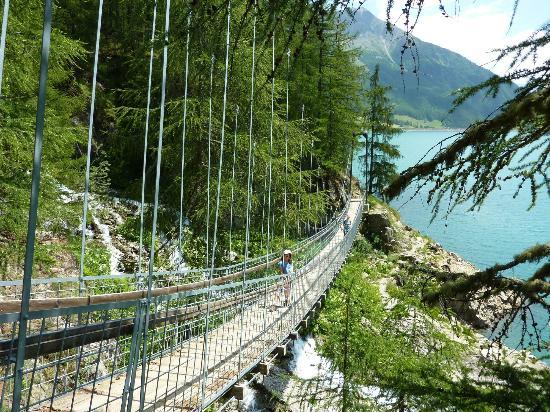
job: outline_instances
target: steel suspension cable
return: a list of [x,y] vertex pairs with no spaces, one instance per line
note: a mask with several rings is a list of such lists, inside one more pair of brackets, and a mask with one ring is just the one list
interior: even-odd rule
[[190,10],[187,20],[186,52],[185,60],[184,93],[184,102],[183,121],[182,140],[181,163],[180,186],[180,200],[179,223],[179,232],[178,243],[180,254],[180,259],[183,259],[182,247],[183,227],[183,209],[184,187],[183,179],[184,177],[185,155],[186,128],[187,122],[187,109],[188,87],[189,63],[190,26],[192,13]]
[[[326,208],[322,207],[321,208],[321,226],[324,226],[327,218],[326,212]],[[324,180],[320,183],[322,183],[322,187],[321,192],[324,196],[325,190],[325,182]],[[319,168],[318,170],[320,170]],[[323,203],[324,205],[324,202]]]
[[233,217],[234,198],[235,176],[236,152],[237,141],[238,121],[239,110],[239,106],[237,105],[236,107],[235,118],[234,143],[233,148],[233,157],[231,185],[231,192],[230,215],[229,240],[229,253],[232,254],[232,239]]
[[220,152],[218,176],[214,226],[212,245],[211,263],[209,273],[209,281],[207,295],[207,308],[206,312],[204,340],[202,361],[203,365],[203,376],[201,388],[201,398],[202,408],[204,408],[204,398],[208,373],[209,350],[208,343],[209,322],[210,312],[210,303],[212,295],[211,289],[214,269],[215,265],[215,258],[217,242],[217,236],[219,209],[221,188],[221,184],[223,161],[223,153],[225,133],[226,112],[227,100],[228,76],[229,57],[230,35],[231,1],[229,1],[227,8],[226,54],[225,59],[224,88],[222,114]]
[[311,140],[310,155],[310,163],[309,184],[308,205],[308,231],[311,231],[311,221],[310,223],[311,215],[311,198],[313,190],[312,182],[313,166],[313,149],[314,147],[313,136]]
[[256,37],[257,4],[255,0],[254,3],[253,36],[252,47],[251,82],[250,105],[249,134],[248,172],[247,193],[246,218],[245,250],[244,257],[244,269],[242,278],[241,299],[241,312],[238,361],[238,370],[240,375],[242,360],[243,320],[244,322],[244,293],[246,278],[246,272],[248,256],[250,235],[250,213],[252,193],[252,175],[251,171],[253,152],[253,141],[252,137],[253,133],[253,119],[254,97],[255,73],[255,59]]
[[49,59],[52,15],[52,0],[45,0],[42,37],[39,85],[37,104],[35,138],[30,202],[26,241],[21,306],[19,318],[19,324],[15,370],[12,404],[12,412],[18,412],[20,408],[24,369],[25,346],[30,298],[35,246],[38,206],[40,187],[42,152],[45,117],[45,112],[48,70]]
[[250,190],[250,202],[251,214],[252,212],[252,202],[254,195],[254,179],[255,175],[256,159],[256,155],[255,157],[256,151],[256,147],[257,145],[255,141],[253,141],[252,154],[252,164],[251,168],[250,185],[249,192]]
[[[273,226],[270,227],[271,207],[272,174],[272,163],[273,141],[274,110],[274,100],[275,78],[275,31],[272,34],[272,70],[271,93],[271,115],[270,122],[269,145],[269,157],[268,164],[269,174],[268,197],[267,226],[267,233],[266,256],[266,262],[269,261],[270,247],[270,230],[275,231]],[[271,236],[273,235],[271,232]]]
[[[274,106],[274,96],[275,74],[275,33],[273,30],[272,37],[272,66],[271,99],[271,115],[270,124],[269,147],[269,156],[268,163],[266,166],[266,178],[268,174],[268,186],[267,193],[268,199],[267,222],[266,251],[266,265],[269,261],[271,243],[270,242],[271,197],[272,175],[272,161],[273,139]],[[263,330],[266,331],[267,327],[267,304],[268,284],[267,280],[264,287],[264,317]],[[267,340],[264,340],[263,351],[264,357],[266,354]],[[265,183],[264,185],[264,194],[265,192]]]
[[138,287],[140,290],[143,286],[142,264],[143,244],[144,212],[145,204],[145,188],[146,178],[147,156],[148,138],[149,130],[150,110],[151,98],[152,78],[154,55],[154,45],[156,26],[157,8],[158,2],[155,0],[153,9],[153,13],[151,37],[151,42],[148,79],[146,116],[143,152],[142,182],[141,193],[140,218],[139,252],[138,263]]
[[1,31],[0,40],[0,97],[2,96],[1,92],[2,88],[4,64],[6,39],[9,14],[10,0],[4,0],[4,6],[3,11]]
[[211,58],[210,78],[209,101],[209,115],[208,138],[208,154],[207,177],[207,202],[206,225],[206,253],[205,251],[206,258],[205,265],[205,269],[208,268],[209,258],[209,235],[210,213],[210,188],[211,166],[211,146],[212,124],[212,102],[213,80],[213,74],[215,61],[215,57],[213,54]]
[[[317,186],[317,201],[315,210],[318,218],[319,215],[319,212],[321,208],[321,206],[319,204],[319,180],[321,173],[320,175],[321,170],[319,162],[319,158],[317,158],[317,166],[316,170],[317,178],[315,183]],[[317,220],[315,220],[315,225],[317,228]],[[319,226],[322,226],[321,222],[320,221]]]
[[[187,116],[188,85],[189,67],[189,51],[191,26],[192,10],[190,10],[187,19],[186,48],[185,62],[184,87],[183,115],[182,138],[181,166],[180,181],[180,199],[179,222],[178,243],[179,255],[178,270],[184,261],[182,248],[183,230],[183,204],[184,188],[183,183],[185,159],[185,151]],[[178,359],[175,388],[177,388],[179,380],[182,361],[182,357],[178,355]],[[177,323],[175,336],[176,338],[176,347],[178,344],[179,335],[178,328],[179,324]],[[169,364],[168,370],[171,371],[172,353],[170,353]],[[165,398],[168,393],[168,385],[166,385],[165,392]],[[164,409],[165,411],[168,405],[166,401],[164,404]],[[176,397],[173,400],[175,408]]]
[[[269,196],[268,191],[268,175],[270,165],[267,162],[265,166],[263,192],[262,205],[261,233],[260,242],[260,249],[263,249],[263,243],[265,223],[269,228],[270,213],[268,209],[267,215],[265,210],[266,206],[266,196]],[[269,255],[268,245],[270,233],[268,229],[265,233],[266,233],[266,254]],[[272,67],[272,83],[274,79],[274,67]],[[274,31],[272,33],[272,45],[274,46]],[[272,122],[270,125],[270,138],[272,134]],[[269,161],[271,161],[271,150],[269,154],[270,158]],[[271,184],[269,187],[269,192],[271,189]],[[273,100],[272,102],[272,110],[273,108]],[[271,139],[269,139],[270,143],[271,145]],[[273,51],[274,53],[274,48],[272,46]],[[272,94],[272,100],[273,98],[273,92]]]
[[161,91],[159,137],[157,151],[157,158],[154,199],[151,241],[149,264],[148,271],[146,304],[145,313],[145,318],[143,334],[141,383],[140,394],[140,410],[143,410],[145,399],[146,387],[147,381],[146,376],[147,354],[147,337],[149,324],[152,286],[154,267],[155,250],[156,236],[160,182],[164,127],[167,74],[168,46],[170,19],[170,0],[166,0],[165,23],[163,53],[162,78]]
[[298,199],[298,215],[297,219],[298,233],[299,238],[301,235],[300,214],[301,212],[301,200],[302,178],[302,167],[303,145],[304,121],[304,114],[305,106],[306,105],[302,104],[301,115],[301,124],[302,128],[300,136],[300,147],[299,170],[299,176]]
[[[83,209],[81,233],[81,247],[79,271],[79,296],[83,295],[85,287],[84,280],[84,271],[86,247],[86,237],[87,219],[90,184],[91,154],[93,132],[93,126],[95,107],[99,50],[103,8],[103,0],[99,0],[94,57],[92,84],[92,90],[90,106],[88,129],[87,152],[85,175],[85,185],[83,203]],[[78,349],[78,353],[75,378],[77,387],[78,386],[79,372],[82,356],[83,347]],[[71,410],[74,400],[74,392],[71,404]],[[81,320],[80,314],[78,317],[78,324]]]
[[267,176],[268,166],[267,164],[265,165],[264,178],[263,190],[262,205],[262,210],[261,227],[260,246],[260,250],[262,250],[263,249],[264,231],[266,215],[265,210],[266,202],[267,180]]
[[287,235],[286,231],[287,209],[288,173],[288,133],[289,111],[289,87],[290,65],[290,48],[287,51],[287,67],[286,90],[286,106],[285,129],[285,168],[284,191],[284,207],[283,230],[283,236],[284,244],[286,247]]
[[91,153],[95,104],[97,80],[98,61],[103,7],[103,0],[100,0],[98,14],[94,59],[92,83],[92,91],[90,107],[88,130],[87,155],[85,177],[85,186],[83,204],[82,226],[80,263],[79,274],[79,296],[82,296],[84,289],[84,280],[83,282],[86,245],[86,232],[87,222],[88,202],[90,183]]

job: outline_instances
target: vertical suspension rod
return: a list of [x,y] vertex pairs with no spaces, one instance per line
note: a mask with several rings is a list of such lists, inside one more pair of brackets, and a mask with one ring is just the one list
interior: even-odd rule
[[[275,30],[272,33],[272,68],[271,91],[271,115],[270,122],[269,145],[269,156],[267,168],[268,174],[268,183],[267,194],[268,198],[267,219],[266,257],[266,264],[268,264],[269,260],[271,244],[271,233],[272,228],[270,224],[271,214],[271,199],[272,177],[272,162],[273,140],[274,107],[274,97],[275,75]],[[263,330],[266,331],[267,323],[267,295],[268,293],[267,280],[264,289],[264,319]],[[265,354],[267,341],[264,339],[264,356]]]
[[102,18],[103,0],[99,0],[99,4],[94,59],[92,85],[92,91],[90,107],[88,130],[87,155],[85,177],[85,186],[83,204],[82,226],[80,263],[79,274],[79,296],[82,296],[84,289],[84,279],[83,281],[86,246],[86,237],[87,217],[89,196],[90,182],[91,154],[95,105],[97,78],[98,65],[99,49]]
[[314,145],[313,136],[311,140],[310,153],[310,167],[309,182],[309,186],[308,207],[308,215],[310,216],[308,219],[308,230],[311,230],[311,225],[310,221],[311,215],[311,197],[313,193],[312,179],[313,169],[313,153]]
[[213,54],[211,57],[210,81],[209,102],[209,115],[208,138],[208,156],[207,179],[207,202],[206,225],[206,253],[205,268],[208,268],[209,260],[209,235],[210,213],[210,188],[211,166],[211,147],[212,125],[212,104],[213,82],[213,74],[215,62],[215,57]]
[[232,251],[232,239],[233,217],[234,199],[235,177],[236,154],[237,138],[238,125],[239,105],[236,106],[234,138],[233,153],[232,175],[231,182],[231,194],[230,213],[230,217],[229,240],[229,248],[230,254]]
[[19,324],[13,395],[12,410],[16,412],[20,410],[21,395],[23,379],[23,373],[27,327],[31,288],[35,243],[41,172],[42,150],[45,116],[46,97],[50,44],[52,13],[52,0],[45,0],[42,37],[40,71],[38,99],[37,104],[35,138],[30,203],[25,255],[21,308],[19,319]]
[[290,48],[287,51],[287,67],[286,90],[286,106],[285,129],[285,164],[284,197],[284,208],[283,231],[283,237],[285,246],[286,246],[287,238],[286,228],[287,212],[288,173],[288,133],[289,111],[289,88],[290,66]]
[[297,219],[298,233],[299,238],[301,235],[300,217],[301,209],[301,201],[302,179],[302,168],[303,146],[304,120],[304,114],[305,106],[306,105],[302,104],[301,115],[301,129],[302,127],[300,138],[300,147],[299,170],[299,176],[298,199],[298,215]]
[[10,0],[4,0],[4,4],[2,22],[0,40],[0,98],[1,94],[3,79],[3,72],[4,66],[5,48],[8,22],[9,14]]
[[183,258],[182,249],[183,227],[183,209],[184,187],[183,179],[184,177],[185,155],[186,130],[187,122],[187,109],[188,87],[189,63],[190,28],[192,12],[191,10],[188,15],[187,22],[186,51],[185,61],[184,90],[184,103],[183,120],[182,141],[181,162],[180,185],[180,199],[179,222],[179,229],[178,244],[180,252],[180,257]]
[[269,144],[269,159],[268,170],[269,168],[268,177],[269,181],[268,188],[268,200],[267,223],[267,233],[266,256],[266,262],[269,262],[270,246],[270,230],[274,232],[274,226],[270,227],[271,207],[272,176],[272,167],[273,145],[273,136],[274,114],[274,100],[275,78],[275,33],[273,30],[272,39],[272,68],[271,91],[271,114],[270,121]]
[[170,0],[166,0],[165,25],[163,52],[162,79],[161,91],[159,137],[157,151],[157,157],[154,200],[150,255],[148,268],[147,291],[146,299],[145,320],[143,328],[142,363],[140,397],[140,411],[144,406],[147,380],[146,372],[147,358],[147,339],[150,316],[151,296],[154,265],[156,236],[160,183],[164,127],[166,88],[168,49],[170,18]]
[[142,266],[143,244],[144,212],[145,202],[145,191],[148,141],[150,114],[151,95],[152,81],[152,76],[154,56],[154,44],[156,27],[157,7],[158,2],[155,0],[153,11],[152,29],[150,43],[151,41],[148,79],[147,100],[146,117],[143,156],[142,179],[140,214],[140,234],[139,239],[138,276],[138,288],[141,290],[143,281]]
[[201,386],[201,411],[205,406],[205,397],[206,385],[208,374],[209,349],[208,342],[210,307],[212,295],[211,289],[215,264],[215,260],[217,241],[217,235],[222,173],[223,161],[223,154],[225,133],[226,111],[227,100],[228,78],[230,35],[231,3],[229,0],[227,8],[226,54],[225,59],[224,87],[221,132],[220,152],[217,187],[215,215],[212,245],[211,263],[209,273],[209,281],[207,295],[207,307],[206,314],[202,363],[203,367],[202,374],[203,376]]
[[251,83],[250,104],[249,133],[248,173],[247,192],[246,221],[245,248],[243,271],[241,294],[241,312],[238,361],[238,375],[239,377],[242,365],[243,322],[244,324],[244,291],[246,279],[246,272],[248,256],[250,235],[250,213],[252,193],[252,171],[251,171],[253,151],[253,141],[252,137],[253,133],[253,120],[254,98],[255,72],[255,60],[256,34],[257,4],[254,0],[253,38],[252,49]]

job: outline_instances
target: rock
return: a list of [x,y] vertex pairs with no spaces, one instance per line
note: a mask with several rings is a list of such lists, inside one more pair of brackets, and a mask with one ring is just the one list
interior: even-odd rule
[[430,243],[429,246],[428,246],[431,251],[435,252],[439,252],[443,250],[442,246],[440,244],[436,243]]
[[362,234],[366,236],[367,238],[372,239],[378,238],[381,242],[382,249],[387,250],[393,250],[398,243],[397,240],[395,230],[392,226],[392,223],[388,213],[379,209],[372,209],[366,216],[365,214],[364,222],[362,226]]
[[228,256],[229,261],[232,262],[236,261],[237,260],[239,256],[237,252],[233,251],[229,251]]

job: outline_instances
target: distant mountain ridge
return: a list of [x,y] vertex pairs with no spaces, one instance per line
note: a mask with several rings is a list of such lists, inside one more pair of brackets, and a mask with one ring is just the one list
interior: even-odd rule
[[413,72],[414,64],[411,56],[408,52],[403,59],[405,71],[403,76],[400,71],[400,51],[403,44],[403,31],[395,27],[393,34],[386,33],[386,23],[366,10],[359,10],[349,29],[350,33],[356,35],[355,45],[362,50],[360,61],[372,71],[375,65],[379,63],[381,83],[392,87],[390,97],[396,106],[395,111],[397,121],[406,126],[426,126],[465,127],[474,121],[484,118],[512,96],[515,86],[503,88],[495,99],[480,94],[470,99],[450,114],[453,98],[452,92],[462,87],[475,85],[488,79],[493,73],[486,69],[475,64],[459,54],[416,38],[415,42],[418,50],[418,76]]

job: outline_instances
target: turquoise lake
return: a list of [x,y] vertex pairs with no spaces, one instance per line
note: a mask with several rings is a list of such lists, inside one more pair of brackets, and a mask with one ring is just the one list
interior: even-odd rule
[[[516,199],[512,198],[518,183],[509,181],[502,185],[502,189],[491,194],[480,209],[475,211],[468,211],[466,206],[457,208],[448,216],[437,216],[432,223],[431,206],[426,203],[428,188],[422,189],[413,199],[409,200],[416,188],[412,185],[398,198],[390,203],[400,212],[402,221],[427,235],[448,250],[456,253],[474,264],[481,269],[500,263],[508,262],[514,255],[535,244],[550,241],[550,199],[543,191],[539,194],[536,206],[528,210],[531,199],[530,192],[526,184]],[[408,131],[394,138],[393,142],[398,145],[402,156],[397,162],[399,172],[414,165],[435,145],[441,140],[454,134],[452,131]],[[517,267],[508,274],[513,277],[528,278],[542,262],[537,265],[526,264]],[[541,309],[536,311],[538,326],[545,325],[543,332],[546,341],[550,340],[549,315]],[[506,342],[509,347],[517,347],[520,337],[520,328],[517,324]],[[359,180],[364,181],[362,164],[356,159],[354,163],[354,174]],[[536,355],[548,354],[548,351],[540,352],[533,350]],[[436,152],[432,151],[426,157],[431,158]]]

